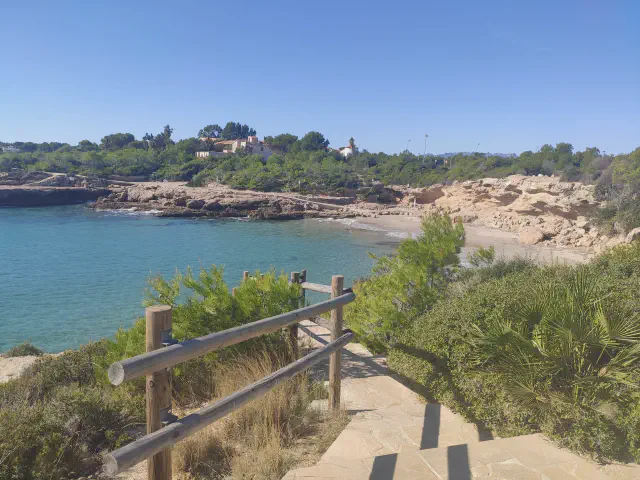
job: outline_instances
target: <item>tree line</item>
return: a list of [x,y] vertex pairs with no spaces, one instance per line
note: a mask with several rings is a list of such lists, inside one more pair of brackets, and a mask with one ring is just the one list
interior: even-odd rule
[[74,146],[58,142],[33,143],[29,142],[0,143],[0,147],[8,150],[0,154],[0,172],[14,169],[35,170],[103,176],[116,174],[146,176],[152,179],[184,180],[200,185],[213,180],[235,187],[269,191],[321,192],[342,194],[380,182],[389,185],[405,185],[420,187],[488,177],[504,177],[512,174],[557,176],[564,180],[595,184],[598,198],[605,202],[605,208],[598,210],[597,220],[610,231],[625,231],[640,225],[640,147],[629,154],[609,155],[594,146],[578,152],[570,143],[546,144],[537,151],[527,151],[511,156],[488,154],[479,152],[461,153],[449,156],[418,155],[405,151],[397,154],[375,153],[358,148],[353,138],[349,141],[354,153],[346,158],[329,147],[330,141],[320,132],[312,131],[301,137],[288,133],[265,137],[264,142],[275,153],[266,160],[261,156],[240,152],[233,156],[196,158],[196,151],[211,149],[211,142],[202,142],[200,138],[235,139],[257,134],[255,129],[239,122],[226,122],[224,129],[217,124],[207,125],[198,131],[198,136],[176,141],[172,138],[173,129],[167,124],[157,135],[148,133],[140,140],[130,133],[106,134],[98,144],[85,139]]

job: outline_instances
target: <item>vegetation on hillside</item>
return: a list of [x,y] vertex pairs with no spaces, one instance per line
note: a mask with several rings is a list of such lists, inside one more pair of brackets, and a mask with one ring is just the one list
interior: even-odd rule
[[[144,319],[140,319],[130,330],[120,329],[113,340],[103,340],[57,356],[43,356],[21,377],[0,386],[0,479],[56,479],[75,478],[95,473],[100,466],[102,453],[128,443],[141,434],[144,423],[144,378],[115,387],[109,384],[106,373],[111,362],[144,352]],[[282,386],[228,419],[225,424],[201,433],[189,441],[200,446],[198,451],[179,449],[176,458],[176,468],[195,475],[206,472],[209,478],[224,478],[230,474],[242,479],[241,473],[251,473],[250,466],[239,457],[248,449],[270,462],[254,466],[254,473],[259,467],[266,473],[258,478],[281,478],[291,462],[293,445],[303,436],[332,429],[323,425],[323,418],[306,410],[312,400],[323,394],[322,388],[304,376]],[[253,321],[297,308],[299,299],[299,286],[288,282],[287,276],[271,271],[241,284],[233,297],[222,279],[222,270],[214,266],[209,270],[191,271],[168,280],[159,277],[151,279],[146,304],[163,303],[173,305],[173,335],[179,341]],[[176,408],[183,413],[230,392],[269,373],[292,359],[287,333],[272,333],[184,363],[173,369],[173,396]]]
[[[562,445],[598,458],[628,461],[640,461],[640,302],[636,296],[640,284],[640,242],[619,247],[582,266],[536,266],[527,260],[495,261],[493,252],[486,250],[474,257],[477,268],[455,270],[456,260],[446,264],[436,261],[446,252],[456,252],[457,237],[441,234],[455,229],[448,219],[450,227],[437,230],[422,228],[430,237],[406,241],[400,249],[404,254],[380,262],[372,277],[361,282],[355,289],[361,293],[357,301],[346,309],[347,324],[372,348],[388,352],[389,366],[428,398],[442,402],[473,421],[488,427],[502,437],[541,431]],[[415,271],[396,282],[412,263],[437,267],[436,280],[446,279],[447,284],[420,280]],[[366,295],[380,284],[385,286],[384,295]],[[443,218],[426,219],[423,225],[442,225]],[[427,252],[419,245],[433,245],[433,252]]]
[[446,288],[448,281],[456,271],[459,262],[458,254],[464,242],[464,231],[461,223],[453,224],[449,217],[428,217],[423,219],[421,227],[422,235],[416,239],[408,239],[402,242],[393,256],[387,257],[378,257],[371,277],[367,281],[355,283],[356,300],[348,308],[348,320],[349,326],[369,348],[375,351],[383,351],[397,340],[399,334],[417,318],[434,304]]
[[276,153],[265,161],[261,155],[247,155],[242,152],[222,157],[196,158],[196,151],[213,149],[211,138],[229,139],[242,138],[256,133],[255,129],[239,122],[228,122],[224,128],[216,124],[207,125],[198,132],[198,136],[177,141],[172,140],[173,129],[167,124],[159,134],[147,134],[139,140],[129,133],[108,134],[97,144],[85,139],[74,146],[57,142],[34,143],[28,142],[0,143],[0,173],[14,169],[37,170],[88,175],[132,175],[160,179],[189,181],[195,187],[214,180],[234,187],[268,191],[288,191],[314,193],[347,193],[379,181],[386,184],[422,186],[488,177],[502,177],[513,174],[558,176],[565,180],[597,184],[597,196],[606,206],[593,213],[601,227],[611,232],[625,232],[640,225],[640,147],[629,154],[608,155],[593,147],[576,152],[571,144],[543,145],[537,152],[525,151],[518,155],[496,155],[477,152],[445,156],[415,155],[407,151],[397,154],[374,153],[358,149],[354,140],[349,140],[355,153],[345,159],[338,151],[329,148],[329,140],[319,132],[312,131],[300,138],[288,133],[265,137],[265,142]]

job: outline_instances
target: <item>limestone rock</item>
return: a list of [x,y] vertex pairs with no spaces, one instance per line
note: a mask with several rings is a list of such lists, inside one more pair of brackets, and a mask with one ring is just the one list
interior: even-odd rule
[[148,202],[157,198],[154,191],[140,186],[136,186],[134,187],[130,187],[127,191],[128,202],[136,202],[143,203]]
[[187,207],[191,209],[198,210],[202,209],[202,208],[205,204],[206,203],[202,200],[192,199],[187,202]]
[[640,240],[640,227],[639,227],[630,231],[626,237],[626,242],[629,243]]
[[205,202],[204,209],[208,211],[213,211],[222,210],[223,208],[219,201],[215,200],[217,201],[210,201],[206,203]]
[[529,226],[522,229],[519,234],[519,241],[525,244],[532,245],[536,244],[540,242],[544,239],[544,235],[542,231],[538,228]]

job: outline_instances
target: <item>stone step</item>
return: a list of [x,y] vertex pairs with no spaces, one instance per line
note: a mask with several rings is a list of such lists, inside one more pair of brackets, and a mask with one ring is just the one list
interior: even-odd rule
[[637,465],[618,465],[600,466],[566,450],[560,449],[538,434],[425,449],[365,456],[352,456],[350,450],[343,450],[340,456],[326,454],[315,466],[293,470],[286,475],[283,480],[349,479],[354,480],[419,480],[465,480],[478,479],[511,480],[628,480],[640,478],[640,472]]
[[[597,465],[570,452],[559,448],[539,434],[500,439],[470,423],[444,406],[437,403],[425,404],[418,395],[388,373],[383,357],[373,355],[360,345],[350,344],[345,347],[342,357],[342,376],[341,405],[352,415],[352,419],[315,466],[291,470],[283,479],[290,480],[336,479],[371,480],[413,479],[438,480],[469,480],[477,478],[501,480],[561,480],[640,480],[640,467],[636,465]],[[310,322],[302,322],[300,332],[313,347],[329,342],[329,330]],[[319,379],[326,378],[327,365],[319,365],[313,374]],[[316,403],[316,408],[326,408],[326,401]]]

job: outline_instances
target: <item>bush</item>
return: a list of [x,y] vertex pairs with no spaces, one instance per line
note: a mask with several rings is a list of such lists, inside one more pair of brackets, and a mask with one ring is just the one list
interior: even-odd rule
[[373,276],[366,280],[355,285],[356,300],[346,308],[346,323],[373,351],[383,351],[396,341],[397,335],[417,317],[433,305],[437,299],[446,288],[448,280],[456,270],[459,262],[458,254],[464,242],[464,230],[461,224],[453,224],[449,216],[433,216],[424,218],[421,225],[422,235],[416,239],[407,239],[401,243],[395,255],[377,258]]
[[510,274],[521,272],[531,269],[536,269],[536,265],[531,259],[523,257],[518,257],[513,259],[507,260],[502,258],[495,261],[492,261],[481,268],[468,268],[460,269],[455,278],[455,282],[450,285],[449,289],[461,293],[473,286],[490,280],[502,278]]
[[[93,474],[101,463],[101,453],[124,444],[139,434],[144,423],[144,378],[114,388],[109,384],[106,372],[111,363],[143,352],[145,347],[145,321],[141,318],[130,330],[118,330],[113,340],[103,340],[57,356],[42,357],[19,378],[0,386],[0,478],[25,479],[46,478],[54,480]],[[289,285],[286,275],[276,275],[274,270],[238,286],[236,298],[232,296],[222,278],[223,270],[214,266],[209,270],[202,269],[196,276],[191,270],[168,281],[159,277],[150,279],[151,287],[147,296],[146,304],[163,303],[173,306],[173,332],[176,339],[183,340],[253,321],[297,308],[300,292],[298,284]],[[192,360],[174,368],[173,394],[177,404],[184,406],[210,400],[222,386],[220,359],[226,364],[255,355],[255,351],[272,351],[275,358],[290,359],[289,336],[281,332],[268,335]],[[182,303],[177,302],[183,286],[190,294],[181,296]],[[282,411],[283,420],[288,411]]]
[[98,468],[101,462],[100,451],[115,448],[129,439],[127,429],[144,421],[143,397],[131,397],[118,390],[103,386],[97,381],[96,372],[106,351],[105,341],[54,357],[44,357],[31,366],[21,377],[0,386],[0,458],[5,459],[0,464],[0,478],[17,478],[21,479],[42,478],[60,479],[90,474]]
[[[174,456],[176,469],[201,478],[229,478],[280,479],[293,467],[299,456],[295,449],[297,443],[300,439],[323,433],[322,425],[333,425],[334,419],[325,417],[319,410],[310,408],[311,401],[327,396],[322,384],[311,380],[307,375],[302,374],[287,381],[265,395],[258,398],[223,419],[177,445]],[[289,357],[276,354],[271,350],[261,349],[253,353],[219,365],[213,373],[214,392],[212,400],[223,398],[285,366],[289,361]]]
[[612,252],[583,267],[536,267],[520,264],[525,270],[505,273],[501,269],[476,273],[485,280],[460,288],[452,287],[446,296],[402,334],[389,353],[389,365],[426,396],[445,403],[471,420],[481,423],[505,436],[541,431],[567,447],[603,458],[625,460],[640,459],[639,411],[640,349],[640,306],[636,297],[640,268],[631,250],[639,247],[626,247]]
[[27,341],[19,345],[13,347],[3,354],[4,358],[27,356],[42,356],[44,353],[44,351]]

